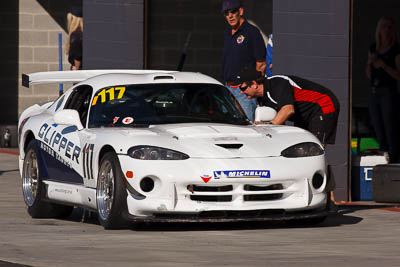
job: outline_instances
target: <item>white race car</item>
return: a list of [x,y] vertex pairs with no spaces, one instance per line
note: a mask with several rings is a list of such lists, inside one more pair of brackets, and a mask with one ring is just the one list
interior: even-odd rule
[[[46,217],[60,218],[69,216],[74,206],[97,211],[100,223],[107,229],[126,227],[131,222],[149,221],[160,222],[214,222],[237,221],[300,220],[314,223],[322,221],[327,215],[328,198],[325,190],[327,178],[324,151],[318,139],[310,133],[300,128],[267,124],[256,125],[249,122],[231,93],[219,82],[203,74],[186,72],[139,70],[86,70],[82,71],[46,72],[23,75],[23,85],[46,83],[78,82],[55,101],[30,107],[24,111],[19,120],[19,165],[24,199],[30,215],[35,218]],[[267,108],[258,108],[256,112],[257,120],[270,120],[275,114]]]

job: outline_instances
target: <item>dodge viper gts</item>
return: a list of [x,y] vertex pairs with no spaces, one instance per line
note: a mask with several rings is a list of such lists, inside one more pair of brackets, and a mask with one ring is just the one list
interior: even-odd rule
[[[106,229],[122,228],[133,222],[203,222],[297,220],[320,222],[326,217],[328,198],[325,190],[327,178],[324,150],[317,138],[305,130],[295,127],[251,123],[231,93],[217,80],[199,73],[168,71],[134,70],[81,70],[83,71],[42,72],[22,75],[23,86],[47,83],[75,82],[73,86],[54,101],[31,106],[22,113],[19,120],[19,167],[22,180],[22,191],[29,215],[35,218],[51,217],[56,218],[68,217],[75,206],[96,212],[100,223]],[[265,108],[257,108],[258,119],[267,121],[273,112]]]

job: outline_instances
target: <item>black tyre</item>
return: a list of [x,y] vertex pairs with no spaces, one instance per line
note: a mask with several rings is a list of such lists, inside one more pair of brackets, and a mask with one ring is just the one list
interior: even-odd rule
[[73,210],[73,206],[67,206],[58,204],[54,204],[46,201],[44,201],[45,192],[44,186],[41,179],[35,142],[37,141],[32,139],[29,143],[25,151],[25,156],[23,164],[22,183],[22,188],[24,200],[27,206],[27,210],[32,218],[65,218],[69,216]]
[[97,181],[96,198],[99,223],[106,229],[118,229],[125,228],[129,225],[127,219],[127,194],[125,185],[123,179],[124,179],[118,159],[114,152],[107,152],[101,160]]

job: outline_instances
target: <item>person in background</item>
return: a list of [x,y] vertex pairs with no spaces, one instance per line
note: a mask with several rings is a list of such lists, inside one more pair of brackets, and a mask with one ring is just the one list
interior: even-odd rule
[[67,15],[68,31],[68,38],[66,48],[66,53],[68,56],[68,60],[71,65],[71,70],[81,70],[83,65],[82,62],[82,53],[83,31],[83,26],[82,9],[79,7],[73,7]]
[[371,92],[369,100],[369,108],[371,119],[381,151],[388,155],[389,159],[389,163],[399,162],[399,151],[397,117],[397,105],[396,101],[397,95],[397,81],[400,80],[400,47],[394,18],[385,16],[378,21],[375,36],[375,42],[370,47],[368,54],[368,59],[366,67],[366,73],[367,77],[371,82]]
[[237,77],[240,71],[244,67],[253,67],[264,74],[266,64],[265,62],[266,50],[264,42],[259,30],[254,26],[248,23],[246,19],[243,16],[244,10],[239,0],[224,0],[222,4],[222,12],[229,26],[226,31],[224,40],[223,57],[222,67],[223,71],[223,78],[226,84],[226,87],[230,90],[237,100],[250,121],[254,121],[254,114],[257,104],[255,99],[249,99],[240,93],[238,79]]
[[264,41],[264,42],[266,49],[266,62],[265,73],[267,77],[273,76],[272,75],[272,54],[273,42],[272,37],[273,39],[273,35],[271,32],[271,34],[267,36],[263,31],[255,22],[251,20],[247,20],[250,24],[256,27],[260,32]]
[[11,136],[10,131],[7,127],[4,134],[4,147],[10,147],[11,145]]
[[272,68],[273,66],[272,61],[273,43],[273,34],[270,34],[268,38],[268,41],[266,47],[266,71],[265,71],[267,76],[270,77],[272,76]]

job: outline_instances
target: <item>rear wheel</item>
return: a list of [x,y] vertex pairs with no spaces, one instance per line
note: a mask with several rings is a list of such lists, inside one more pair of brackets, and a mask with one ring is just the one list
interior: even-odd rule
[[73,206],[68,206],[57,204],[50,203],[43,200],[45,195],[44,186],[41,180],[37,154],[35,144],[36,140],[29,141],[29,143],[25,151],[25,156],[23,164],[22,181],[22,189],[25,202],[28,208],[28,212],[32,218],[65,218],[69,216],[73,210]]
[[127,211],[127,194],[125,185],[123,179],[124,179],[118,159],[114,152],[107,152],[101,160],[97,181],[96,196],[98,216],[99,221],[105,229],[118,229],[128,227],[128,220],[126,219]]

